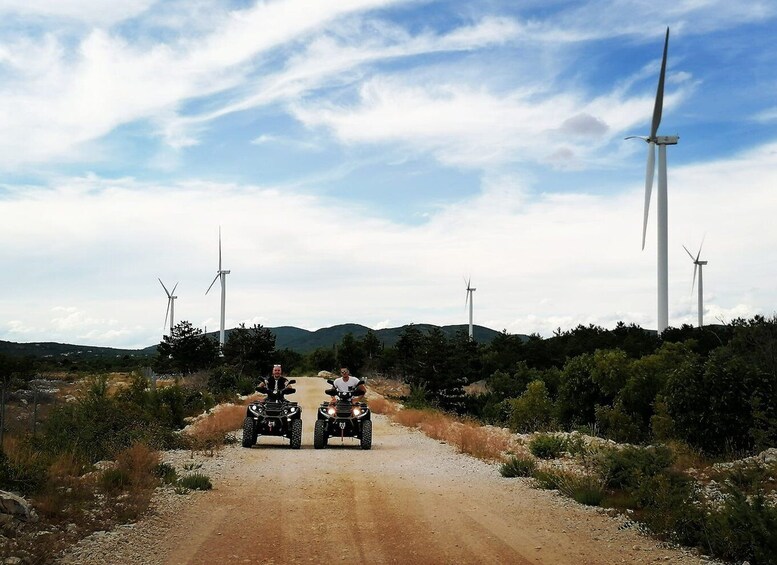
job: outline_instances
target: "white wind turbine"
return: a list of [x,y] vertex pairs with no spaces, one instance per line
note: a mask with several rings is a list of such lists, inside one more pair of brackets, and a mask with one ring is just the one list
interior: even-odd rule
[[683,247],[690,257],[694,264],[694,272],[691,293],[695,285],[697,270],[698,268],[698,324],[699,328],[703,327],[703,266],[709,262],[707,261],[702,261],[699,259],[703,243],[703,239],[695,258],[688,249],[684,245]]
[[631,136],[626,139],[638,138],[643,139],[648,143],[648,150],[646,176],[642,250],[644,250],[649,209],[655,169],[655,147],[658,146],[659,153],[658,166],[657,216],[657,322],[657,330],[660,335],[668,326],[668,226],[666,146],[678,144],[679,136],[658,136],[657,131],[661,121],[667,56],[669,33],[669,28],[667,28],[662,61],[650,133],[648,137]]
[[226,275],[232,271],[222,269],[221,233],[221,230],[219,226],[219,265],[217,273],[215,277],[205,293],[207,295],[210,290],[217,280],[220,279],[221,283],[221,305],[220,328],[219,339],[220,347],[223,348],[225,341],[225,307]]
[[159,277],[158,279],[168,297],[168,302],[166,310],[165,323],[164,321],[163,327],[167,327],[167,320],[169,315],[170,323],[170,335],[172,335],[172,331],[174,326],[174,302],[178,297],[174,295],[178,282],[174,285],[172,291],[169,291]]
[[465,305],[465,309],[469,302],[469,339],[473,341],[473,294],[476,289],[471,287],[471,278],[469,279],[465,279],[467,284],[466,292]]

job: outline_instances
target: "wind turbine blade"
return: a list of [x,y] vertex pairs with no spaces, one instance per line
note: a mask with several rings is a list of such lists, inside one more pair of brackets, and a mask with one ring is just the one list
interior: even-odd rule
[[696,260],[688,249],[683,244],[683,247],[686,252],[693,261],[695,261]]
[[171,292],[170,293],[171,295],[174,294],[177,287],[179,283],[180,282],[176,282],[176,283],[173,288]]
[[209,287],[208,288],[205,294],[207,295],[209,291],[215,283],[220,277],[220,271],[213,280]]
[[697,262],[699,259],[700,255],[703,245],[704,241],[706,237],[706,232],[703,236],[697,255],[696,260]]
[[655,140],[662,116],[665,76],[668,46],[669,34],[669,28],[667,28],[664,48],[661,68],[657,90],[651,127],[650,139]]
[[169,298],[171,295],[171,294],[167,289],[161,280],[161,278],[158,278],[159,281]]
[[649,211],[655,168],[655,145],[652,141],[648,143],[648,151],[646,173],[645,196],[644,210],[643,231],[642,250],[644,250],[646,238],[646,234]]
[[695,288],[695,282],[697,271],[697,270],[699,266],[697,263],[694,263],[694,269],[692,285],[691,293],[693,293],[693,289]]
[[164,321],[163,328],[167,328],[167,322],[170,310],[170,304],[172,300],[172,298],[168,298],[168,303],[166,311],[165,319]]
[[470,297],[470,293],[468,289],[466,293],[465,304],[465,309],[466,309]]
[[219,225],[219,271],[223,270],[222,269],[222,257],[221,236],[221,228]]

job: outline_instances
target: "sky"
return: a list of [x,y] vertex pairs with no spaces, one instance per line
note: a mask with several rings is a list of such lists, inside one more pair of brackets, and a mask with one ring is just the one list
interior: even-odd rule
[[315,329],[353,321],[376,329],[412,323],[467,324],[466,279],[472,280],[475,324],[515,333],[548,335],[580,324],[613,327],[618,321],[656,328],[656,234],[654,193],[645,249],[641,250],[646,143],[626,136],[649,134],[666,27],[671,28],[661,135],[680,135],[679,145],[668,147],[670,326],[697,322],[693,264],[682,245],[696,254],[703,240],[705,323],[776,313],[777,284],[777,2],[764,0],[742,3],[723,0],[481,0],[477,2],[398,0],[124,0],[3,0],[0,4],[0,250],[0,341],[47,341],[129,348],[158,344],[164,332],[167,297],[157,278],[176,290],[175,317],[211,331],[219,329],[220,282],[205,294],[219,267],[219,229],[226,280],[226,327],[257,324]]

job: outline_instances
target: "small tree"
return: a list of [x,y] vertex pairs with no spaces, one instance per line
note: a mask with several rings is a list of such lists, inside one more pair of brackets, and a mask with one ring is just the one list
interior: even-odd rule
[[349,332],[343,337],[337,352],[337,358],[338,364],[342,367],[348,367],[354,374],[358,374],[364,364],[365,358],[365,352],[361,342],[355,339],[352,333]]
[[251,375],[265,375],[269,373],[275,361],[275,335],[268,329],[258,324],[246,329],[245,324],[241,324],[231,331],[223,348],[224,360],[235,368],[238,380],[245,372]]
[[526,390],[517,398],[509,400],[510,409],[509,425],[512,430],[523,433],[549,430],[554,420],[553,413],[553,404],[549,396],[544,382],[539,379],[528,384]]
[[155,362],[155,370],[162,372],[170,368],[179,372],[184,376],[198,370],[207,368],[215,362],[218,354],[218,346],[215,341],[210,339],[198,328],[193,327],[189,321],[182,321],[172,329],[170,335],[164,336],[163,340],[157,347],[158,356]]

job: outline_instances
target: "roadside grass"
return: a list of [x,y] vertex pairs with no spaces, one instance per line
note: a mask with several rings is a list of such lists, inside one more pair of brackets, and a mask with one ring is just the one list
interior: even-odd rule
[[406,408],[396,411],[390,410],[386,412],[394,422],[409,427],[418,429],[431,438],[445,442],[455,447],[458,451],[486,461],[503,461],[505,457],[504,453],[512,447],[510,434],[499,429],[485,428],[475,421],[448,414],[432,409],[421,409]]
[[383,396],[368,399],[369,409],[374,413],[387,415],[391,416],[397,413],[398,409],[394,403],[387,400]]
[[508,478],[523,477],[531,477],[536,469],[536,461],[531,457],[511,455],[500,467],[500,474],[504,477]]
[[208,414],[198,419],[185,429],[184,433],[186,446],[193,451],[200,451],[211,455],[230,441],[228,435],[242,427],[246,412],[246,405],[259,395],[252,395],[245,400],[243,404],[237,405],[231,404],[219,405]]

